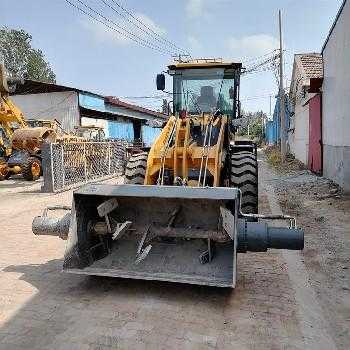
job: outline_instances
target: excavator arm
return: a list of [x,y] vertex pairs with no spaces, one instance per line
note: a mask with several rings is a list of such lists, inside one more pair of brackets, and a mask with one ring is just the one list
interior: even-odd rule
[[[10,100],[9,95],[9,89],[7,81],[6,72],[4,65],[0,63],[0,127],[2,130],[2,136],[0,136],[0,147],[5,147],[6,144],[9,144],[8,148],[12,147],[11,146],[11,142],[13,135],[15,129],[27,127],[27,124],[23,115],[20,109]],[[8,153],[5,149],[5,154]],[[2,139],[6,137],[6,140]]]
[[8,81],[4,65],[0,63],[0,180],[4,180],[13,174],[22,174],[26,180],[33,180],[37,179],[42,171],[41,166],[41,146],[43,142],[54,142],[56,139],[56,133],[52,128],[42,127],[29,127],[21,110],[13,103],[9,97],[9,90]]

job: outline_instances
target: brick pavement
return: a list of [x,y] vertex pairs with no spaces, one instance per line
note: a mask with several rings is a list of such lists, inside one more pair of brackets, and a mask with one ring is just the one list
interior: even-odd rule
[[[303,349],[303,342],[296,313],[295,294],[286,272],[285,264],[279,252],[239,255],[237,288],[233,290],[157,282],[101,278],[60,273],[65,242],[53,237],[35,237],[31,232],[31,220],[48,204],[70,204],[71,192],[55,195],[40,194],[38,186],[13,187],[9,192],[0,187],[0,214],[2,221],[0,256],[0,350],[37,349],[82,349],[86,350],[125,349],[292,349]],[[261,211],[269,212],[266,197],[262,192],[261,197]]]

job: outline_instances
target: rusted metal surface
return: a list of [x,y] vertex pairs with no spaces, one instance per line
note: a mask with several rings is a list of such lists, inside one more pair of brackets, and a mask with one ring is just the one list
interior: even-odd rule
[[53,129],[51,129],[44,127],[38,127],[34,128],[23,128],[15,130],[13,134],[12,143],[14,149],[21,150],[28,150],[29,152],[36,153],[40,150],[41,145],[44,143],[48,143],[55,142],[56,138],[56,134]]

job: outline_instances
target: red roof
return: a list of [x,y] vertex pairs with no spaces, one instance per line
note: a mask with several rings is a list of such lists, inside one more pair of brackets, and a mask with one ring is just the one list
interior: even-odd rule
[[304,54],[297,54],[296,53],[295,58],[298,63],[299,61],[305,77],[306,78],[323,78],[323,59],[321,54],[317,53],[306,53]]
[[146,114],[151,115],[155,117],[166,119],[168,118],[168,116],[162,113],[158,112],[139,106],[128,103],[120,100],[119,98],[111,96],[107,96],[106,98],[105,96],[105,102],[115,106],[126,108],[130,110],[135,111]]

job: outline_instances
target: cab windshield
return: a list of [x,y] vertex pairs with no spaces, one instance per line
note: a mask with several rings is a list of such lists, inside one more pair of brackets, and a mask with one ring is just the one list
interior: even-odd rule
[[195,69],[179,70],[174,73],[174,104],[175,112],[180,112],[181,110],[185,110],[190,114],[199,114],[203,112],[214,112],[219,109],[222,113],[231,115],[233,111],[233,101],[230,97],[230,89],[234,87],[234,71],[222,68],[208,68],[206,69]]

